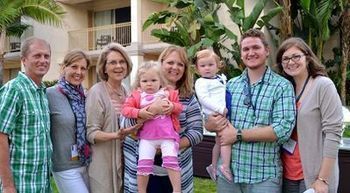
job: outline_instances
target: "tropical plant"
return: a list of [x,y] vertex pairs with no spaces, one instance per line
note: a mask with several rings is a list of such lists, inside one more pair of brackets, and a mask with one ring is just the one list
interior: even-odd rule
[[[269,0],[257,1],[251,13],[247,17],[245,14],[244,0],[215,0],[211,1],[199,0],[153,0],[157,2],[166,3],[171,9],[165,10],[151,14],[145,22],[142,29],[145,29],[152,25],[161,24],[167,26],[160,29],[152,29],[151,34],[164,42],[181,46],[186,47],[190,57],[193,57],[196,52],[200,49],[208,47],[212,47],[215,52],[223,59],[226,68],[223,70],[229,78],[239,74],[242,69],[237,35],[229,29],[219,20],[218,11],[222,11],[223,4],[228,8],[228,12],[232,21],[237,25],[241,34],[256,25],[260,28],[266,26],[270,29],[276,29],[269,22],[272,18],[280,12],[282,8],[278,6],[272,9],[265,15],[261,17],[260,16],[265,6]],[[233,67],[232,57],[237,65]],[[227,48],[227,40],[231,42]],[[175,11],[169,11],[175,9]]]
[[0,0],[0,85],[2,82],[2,69],[4,61],[6,36],[13,36],[20,37],[23,33],[23,32],[30,26],[21,22],[21,18],[25,17],[33,19],[41,23],[45,23],[55,25],[57,26],[61,24],[61,19],[64,13],[63,8],[54,0]]
[[[254,27],[260,29],[266,26],[269,31],[273,30],[278,31],[280,30],[270,23],[271,19],[277,15],[281,12],[283,8],[274,1],[275,7],[271,9],[269,9],[265,15],[261,16],[262,13],[269,0],[261,0],[256,2],[251,12],[246,16],[245,4],[245,0],[225,0],[221,2],[228,6],[228,11],[231,19],[237,26],[241,35],[248,30]],[[233,49],[229,51],[231,52],[237,64],[242,64],[240,55],[239,44],[236,37],[236,39],[233,39],[231,46]]]
[[332,11],[336,9],[337,5],[333,0],[299,0],[298,3],[294,3],[292,9],[292,18],[294,22],[293,30],[295,35],[303,38],[314,51],[319,58],[322,59],[324,47],[325,42],[329,39],[331,33],[330,28],[330,23],[332,15]]
[[279,0],[279,4],[283,7],[283,9],[280,16],[280,31],[279,36],[281,40],[282,41],[292,36],[293,36],[293,32],[291,14],[291,0]]
[[347,88],[346,90],[347,84],[347,80],[350,80],[349,73],[347,70],[350,62],[350,6],[350,1],[348,0],[343,0],[341,6],[341,14],[340,21],[341,25],[340,29],[341,35],[341,40],[342,58],[340,67],[341,75],[340,94],[342,101],[343,105],[345,105],[347,100]]

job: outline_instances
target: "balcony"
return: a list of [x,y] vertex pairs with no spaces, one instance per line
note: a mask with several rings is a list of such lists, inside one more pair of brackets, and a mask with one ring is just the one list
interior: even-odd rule
[[5,51],[8,53],[15,52],[19,52],[21,47],[21,39],[16,37],[9,37],[4,41],[6,41],[5,46]]
[[119,43],[124,46],[129,46],[131,42],[131,22],[126,22],[124,23],[114,24],[95,27],[83,29],[76,30],[68,32],[69,36],[69,49],[79,48],[88,51],[97,50],[101,49],[106,45],[111,42],[115,42]]

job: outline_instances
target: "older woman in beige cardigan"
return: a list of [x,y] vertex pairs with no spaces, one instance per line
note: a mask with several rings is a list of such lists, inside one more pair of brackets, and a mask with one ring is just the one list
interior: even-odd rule
[[97,63],[97,70],[99,77],[102,81],[96,84],[89,90],[86,103],[87,123],[87,137],[92,145],[92,161],[89,166],[88,170],[90,183],[91,193],[118,193],[122,192],[122,157],[121,140],[124,136],[124,132],[121,132],[118,124],[118,120],[121,106],[125,99],[127,92],[125,88],[122,84],[122,80],[130,74],[132,67],[131,61],[123,47],[116,43],[111,43],[103,49]]

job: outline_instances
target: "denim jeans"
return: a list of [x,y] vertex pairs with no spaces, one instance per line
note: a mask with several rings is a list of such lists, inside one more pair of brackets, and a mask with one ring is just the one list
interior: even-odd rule
[[241,183],[228,183],[222,176],[220,173],[217,179],[217,192],[220,193],[281,193],[282,191],[282,178],[274,178],[258,183],[251,184]]
[[283,193],[303,193],[306,189],[305,183],[304,180],[293,180],[285,179],[284,177],[283,182]]

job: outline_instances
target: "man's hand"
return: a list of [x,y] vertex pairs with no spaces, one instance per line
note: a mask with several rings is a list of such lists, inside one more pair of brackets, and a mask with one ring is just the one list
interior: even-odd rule
[[3,187],[3,193],[16,193],[16,191],[15,187]]
[[230,124],[227,124],[229,125],[222,130],[218,132],[217,133],[218,136],[220,141],[220,145],[231,145],[235,143],[237,139],[237,129],[235,128]]
[[216,113],[209,116],[208,119],[205,124],[205,128],[209,131],[213,132],[217,132],[222,130],[227,127],[227,126],[229,122],[225,117],[218,113]]

